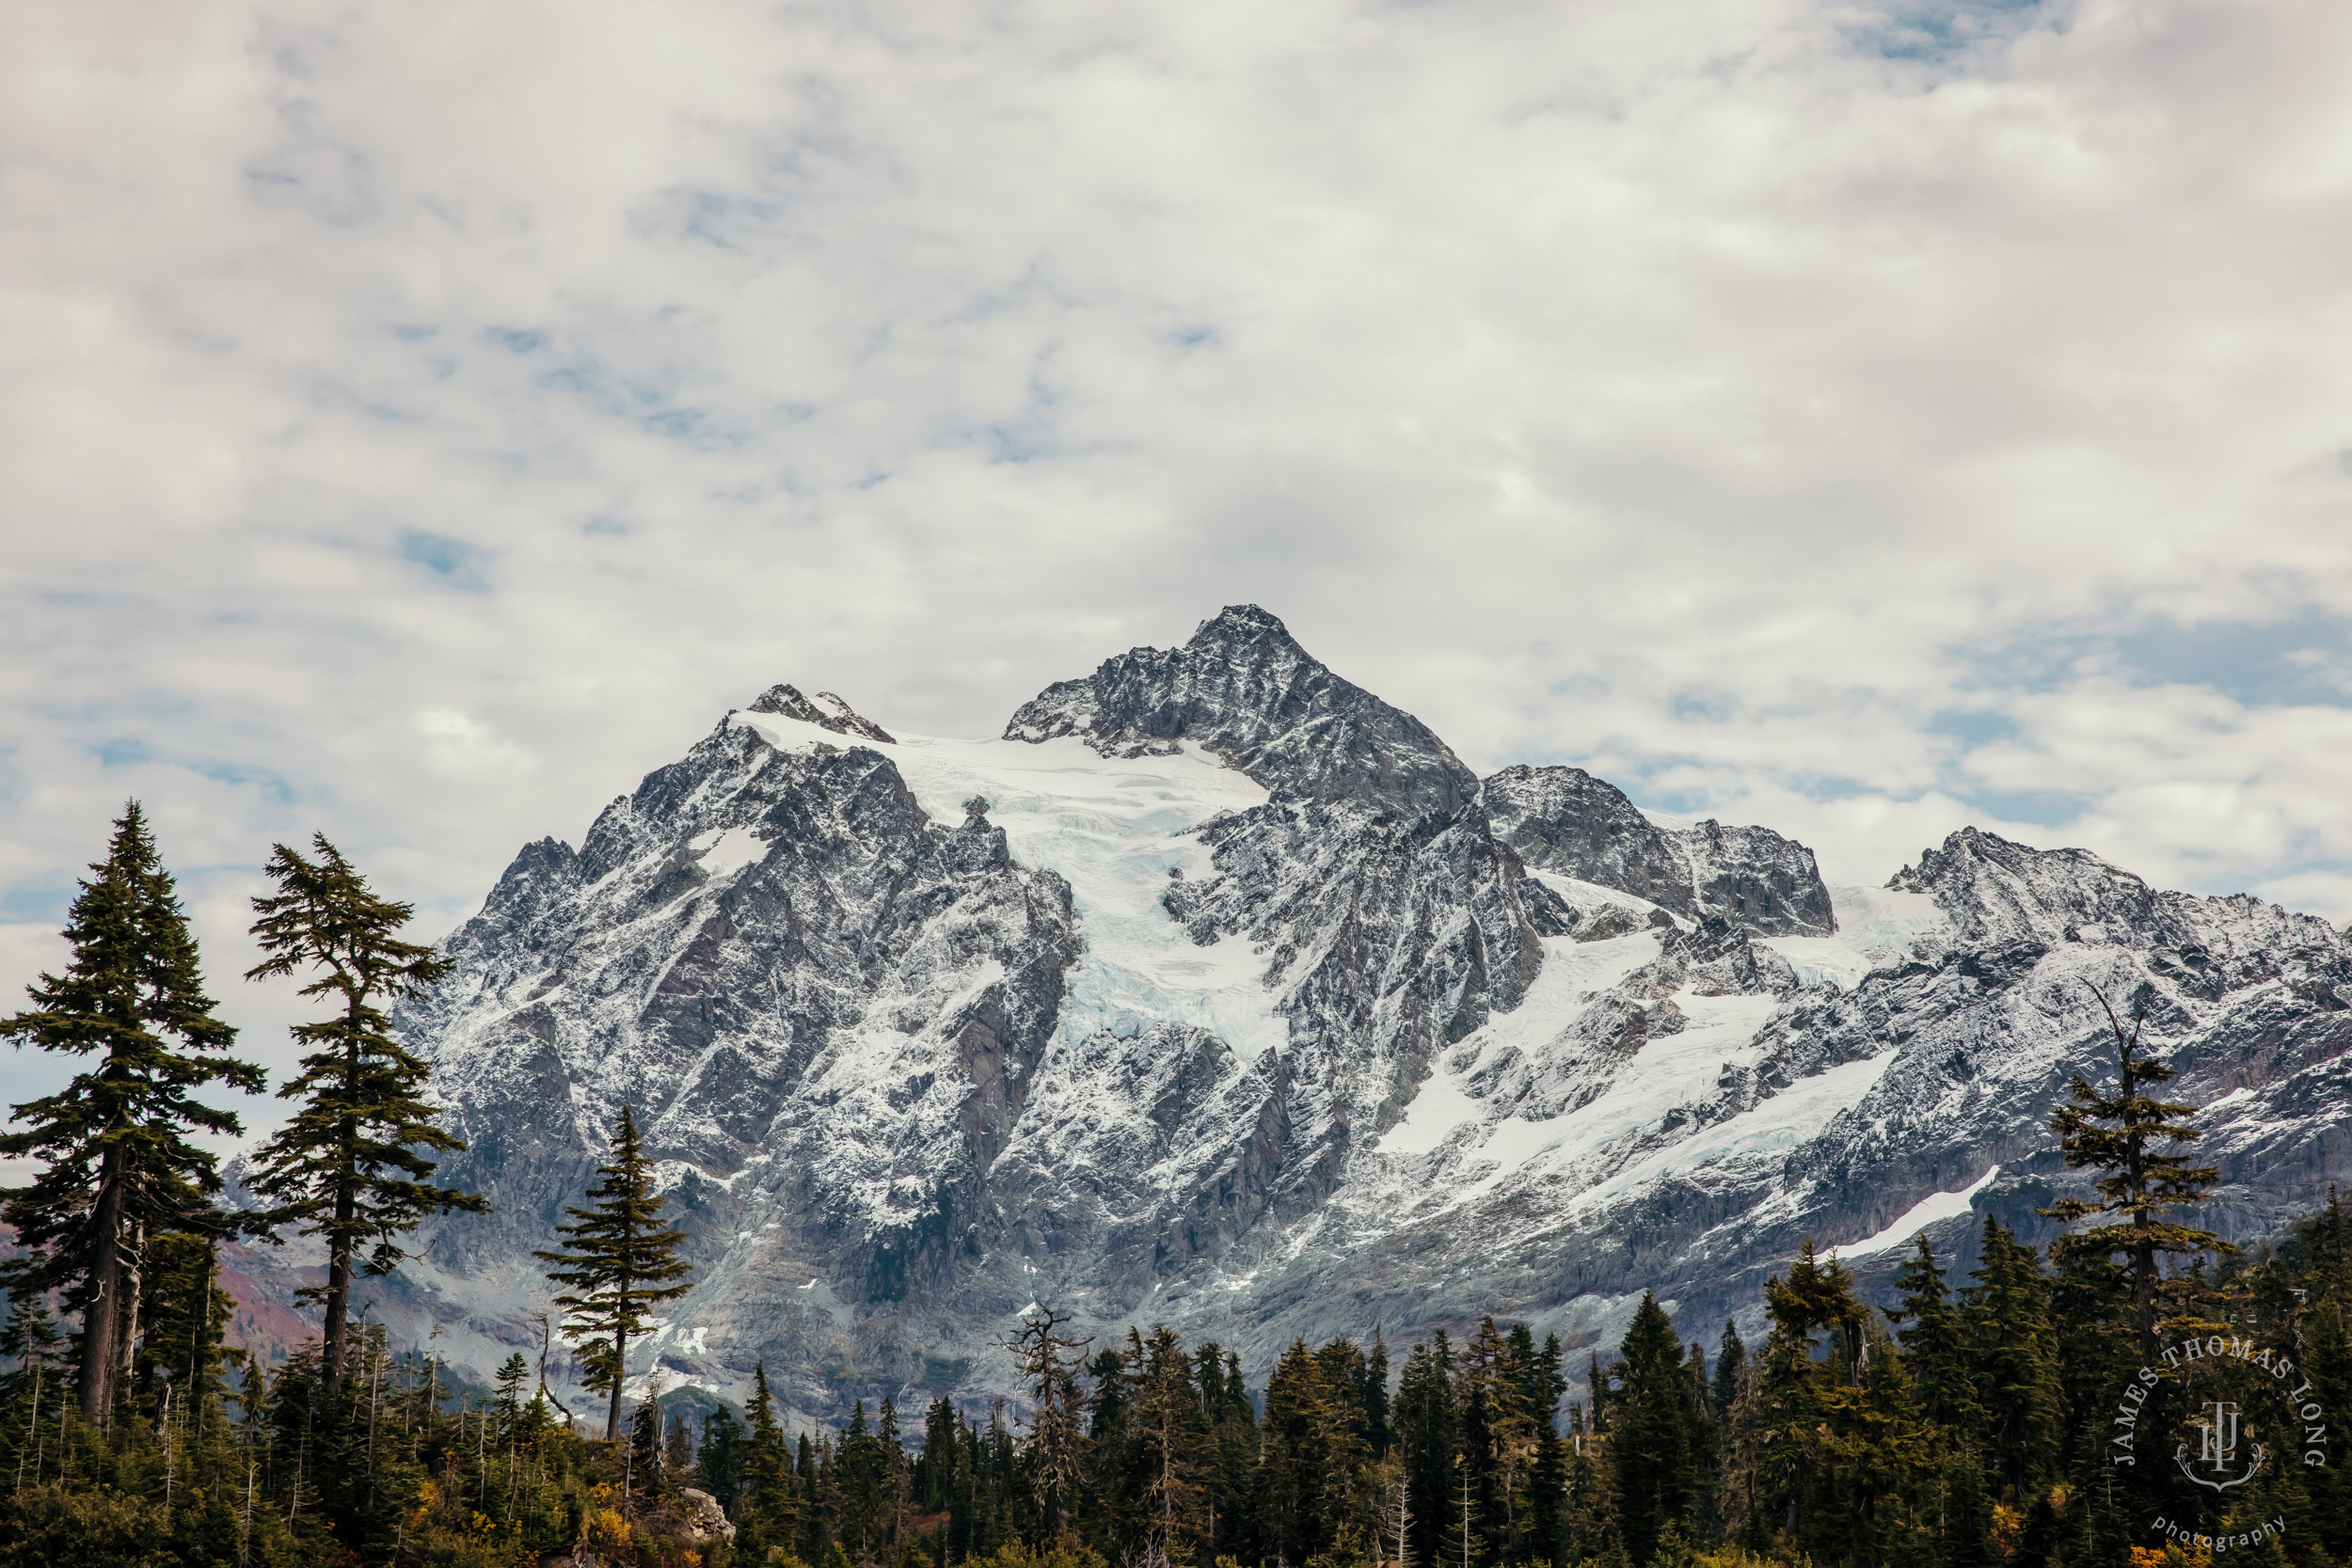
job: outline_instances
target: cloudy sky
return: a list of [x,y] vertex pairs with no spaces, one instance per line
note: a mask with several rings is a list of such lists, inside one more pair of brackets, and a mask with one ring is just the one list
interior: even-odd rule
[[271,840],[326,829],[437,935],[464,916],[523,840],[580,834],[599,806],[773,680],[835,689],[885,723],[927,734],[992,734],[1022,698],[1133,644],[1175,642],[1225,602],[1263,603],[1335,667],[1432,722],[1473,765],[1573,760],[1656,808],[1771,823],[1815,845],[1831,881],[1876,881],[1963,822],[2097,850],[2161,882],[2352,917],[2352,9],[2338,0],[1142,0],[303,4],[87,0],[21,10],[0,72],[0,990],[51,961],[73,879],[127,795],[146,800],[199,917],[217,990],[273,1062],[288,1000],[242,984],[244,905]]

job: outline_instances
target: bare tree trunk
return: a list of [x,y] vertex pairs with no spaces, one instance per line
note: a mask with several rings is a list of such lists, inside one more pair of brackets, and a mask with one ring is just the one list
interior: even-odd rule
[[111,1407],[118,1351],[117,1336],[120,1284],[119,1237],[122,1201],[119,1145],[112,1145],[102,1158],[100,1190],[93,1218],[87,1287],[85,1303],[79,1391],[85,1422],[100,1427]]
[[145,1226],[142,1220],[135,1229],[127,1275],[125,1324],[118,1360],[118,1387],[128,1389],[132,1383],[135,1354],[141,1332],[140,1322],[143,1300],[143,1268],[146,1239]]
[[612,1444],[619,1441],[625,1374],[626,1329],[615,1327],[613,1378],[609,1408],[606,1441]]

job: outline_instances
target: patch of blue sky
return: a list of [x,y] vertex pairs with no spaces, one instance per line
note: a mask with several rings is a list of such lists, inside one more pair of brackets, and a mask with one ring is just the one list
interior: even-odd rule
[[2093,803],[2092,796],[2062,790],[2008,790],[1959,787],[1950,792],[1966,804],[2000,820],[2055,828],[2077,821]]
[[525,355],[532,353],[545,346],[548,341],[546,334],[537,330],[499,326],[485,328],[482,336],[485,341],[517,355]]
[[742,433],[724,430],[717,426],[706,410],[690,406],[678,406],[660,410],[644,416],[637,422],[650,434],[703,450],[741,447],[747,438]]
[[1957,684],[1962,690],[2044,694],[2058,690],[2074,677],[2080,661],[2100,648],[2101,641],[2088,634],[2051,634],[1991,647],[1955,650],[1965,670]]
[[435,337],[439,329],[429,325],[414,324],[395,324],[391,329],[394,337],[411,342]]
[[[2181,623],[2159,619],[2108,634],[2069,633],[2028,639],[1994,647],[1959,652],[1967,670],[1959,686],[1969,692],[2048,693],[2063,688],[2088,660],[2140,687],[2174,685],[2208,688],[2248,706],[2352,705],[2352,619],[2307,609],[2284,619]],[[1980,710],[1955,708],[1930,726],[1975,744],[1982,741],[1963,729]]]
[[1055,455],[1058,450],[1055,445],[1038,438],[1040,433],[1035,428],[1024,429],[990,426],[981,434],[989,449],[989,461],[998,464],[1025,464],[1041,457]]
[[147,742],[135,737],[109,737],[93,742],[89,748],[92,754],[104,768],[133,767],[154,761],[154,753]]
[[230,763],[201,763],[189,765],[194,771],[206,778],[237,787],[250,789],[281,805],[293,804],[298,792],[290,780],[273,770],[250,765]]
[[76,882],[70,880],[24,883],[0,890],[0,922],[62,926],[76,890]]
[[1705,818],[1718,816],[1717,801],[1711,793],[1702,790],[1676,788],[1637,793],[1629,789],[1626,792],[1638,807],[1675,816]]
[[1947,709],[1931,715],[1923,727],[1928,734],[1950,736],[1966,749],[1999,740],[2014,739],[2020,732],[2015,721],[2004,714],[1985,709]]
[[677,237],[726,250],[741,252],[746,248],[740,242],[746,233],[769,228],[775,214],[774,203],[741,200],[709,190],[691,189],[670,192],[666,224]]
[[1736,711],[1736,702],[1725,693],[1693,689],[1675,693],[1669,703],[1670,711],[1677,720],[1696,722],[1721,723],[1728,721]]
[[486,558],[479,547],[463,539],[419,530],[406,530],[400,535],[399,553],[402,558],[425,568],[452,587],[468,593],[487,593],[490,586],[483,569]]
[[2034,26],[2050,24],[2062,8],[2053,0],[1888,0],[1866,9],[1860,19],[1845,21],[1844,29],[1855,48],[1891,59],[1947,66],[1984,46],[2012,38]]
[[318,380],[311,384],[312,402],[324,406],[354,409],[371,418],[392,423],[414,424],[422,422],[425,417],[421,410],[400,407],[335,381]]
[[1851,776],[1834,774],[1796,774],[1784,780],[1791,789],[1810,800],[1852,800],[1883,796],[1886,792],[1883,787]]
[[2288,620],[2273,622],[2157,623],[2115,640],[2114,649],[2122,661],[2141,683],[2206,686],[2247,706],[2352,705],[2352,621],[2308,610]]
[[[706,451],[739,448],[750,438],[748,433],[724,426],[706,408],[675,404],[675,388],[640,378],[615,377],[596,360],[583,356],[542,372],[535,381],[541,388],[571,395],[602,415],[633,421],[650,435]],[[795,408],[786,418],[795,420],[808,417]]]

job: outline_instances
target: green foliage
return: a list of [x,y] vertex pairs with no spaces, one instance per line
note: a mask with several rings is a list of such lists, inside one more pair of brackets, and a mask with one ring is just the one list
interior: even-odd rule
[[738,1548],[756,1561],[772,1549],[787,1550],[796,1542],[800,1490],[792,1452],[774,1414],[764,1361],[755,1368],[755,1395],[748,1411],[748,1433],[739,1440],[724,1435],[716,1462],[728,1467],[708,1489],[726,1502],[719,1485],[732,1485],[740,1498],[730,1512],[739,1527]]
[[210,1201],[221,1188],[215,1156],[189,1140],[190,1132],[234,1135],[239,1118],[191,1098],[210,1084],[258,1093],[266,1084],[261,1069],[226,1055],[235,1032],[212,1015],[194,936],[136,800],[118,818],[107,855],[80,884],[64,930],[71,956],[62,974],[42,974],[27,990],[33,1007],[0,1022],[0,1037],[62,1053],[99,1058],[57,1093],[12,1107],[19,1130],[0,1136],[0,1155],[43,1163],[28,1185],[0,1194],[0,1214],[22,1248],[0,1278],[11,1291],[58,1291],[66,1310],[83,1321],[74,1354],[84,1418],[95,1423],[111,1418],[125,1346],[138,1317],[132,1285],[142,1269],[148,1239],[173,1233],[215,1233],[228,1223]]
[[[9,1030],[51,1048],[105,1053],[86,1102],[36,1101],[15,1145],[60,1171],[7,1198],[25,1235],[0,1338],[0,1562],[205,1568],[2213,1568],[2210,1560],[2140,1539],[2158,1512],[2215,1530],[2288,1522],[2235,1554],[2265,1568],[2342,1568],[2352,1557],[2352,1495],[2336,1468],[2280,1462],[2228,1498],[2199,1498],[2163,1469],[2110,1464],[2111,1395],[2142,1366],[2153,1301],[2169,1323],[2290,1350],[2312,1402],[2352,1410],[2352,1229],[2335,1200],[2270,1247],[2204,1264],[2211,1238],[2163,1216],[2195,1200],[2208,1173],[2153,1147],[2187,1136],[2187,1111],[2140,1092],[2169,1075],[2117,1023],[2122,1088],[2109,1095],[2080,1083],[2058,1123],[2072,1164],[2100,1170],[2099,1201],[2053,1207],[2074,1229],[2042,1256],[1988,1215],[1964,1285],[1920,1237],[1883,1312],[1810,1243],[1764,1291],[1760,1346],[1725,1323],[1712,1365],[1645,1292],[1611,1354],[1593,1344],[1572,1402],[1560,1340],[1495,1318],[1406,1347],[1392,1391],[1387,1341],[1292,1342],[1256,1391],[1233,1351],[1157,1326],[1096,1345],[1041,1309],[1009,1339],[1023,1402],[970,1413],[935,1399],[911,1453],[892,1398],[855,1402],[843,1427],[788,1433],[762,1364],[747,1408],[701,1418],[654,1389],[623,1428],[628,1348],[687,1277],[630,1110],[620,1106],[612,1157],[544,1259],[596,1387],[611,1395],[601,1443],[575,1431],[522,1353],[506,1356],[486,1397],[453,1386],[435,1342],[396,1347],[381,1324],[336,1321],[353,1272],[390,1268],[423,1214],[477,1205],[428,1181],[431,1153],[459,1147],[433,1125],[423,1067],[390,1041],[381,1005],[438,974],[438,958],[396,938],[407,908],[379,900],[323,837],[310,860],[279,847],[259,911],[268,974],[305,972],[337,1014],[296,1032],[315,1049],[289,1091],[305,1108],[262,1162],[276,1216],[328,1242],[328,1334],[272,1369],[223,1342],[231,1303],[218,1286],[217,1177],[184,1135],[229,1120],[186,1098],[199,1085],[254,1076],[227,1058],[170,887],[134,806],[76,906],[68,977],[44,976]],[[2207,1370],[2157,1379],[2140,1415],[2153,1432],[2178,1428]],[[727,1512],[732,1540],[696,1527],[691,1482]],[[89,1419],[71,1374],[106,1384]]]
[[466,1147],[438,1125],[437,1109],[422,1097],[428,1067],[393,1039],[383,1006],[421,990],[449,972],[450,961],[396,935],[413,915],[412,905],[382,899],[324,834],[316,834],[313,861],[279,843],[265,868],[278,890],[251,901],[257,918],[250,929],[266,958],[246,973],[248,979],[310,974],[299,994],[331,1001],[337,1010],[327,1019],[293,1026],[294,1039],[310,1050],[278,1096],[301,1101],[301,1108],[256,1151],[249,1186],[277,1204],[268,1219],[326,1241],[327,1280],[309,1293],[325,1304],[324,1370],[330,1386],[342,1375],[354,1259],[370,1275],[387,1275],[405,1255],[401,1240],[422,1217],[453,1211],[485,1212],[488,1205],[477,1196],[428,1182],[436,1165],[424,1151],[457,1152]]
[[2210,1253],[2221,1245],[2214,1233],[2181,1225],[2168,1216],[2202,1201],[2217,1167],[2189,1165],[2185,1156],[2158,1148],[2159,1142],[2185,1147],[2203,1134],[2187,1120],[2198,1107],[2156,1100],[2143,1090],[2172,1079],[2171,1067],[2137,1053],[2149,998],[2145,990],[2128,1032],[2102,991],[2090,987],[2106,1018],[2118,1053],[2118,1082],[2112,1094],[2096,1089],[2079,1073],[2072,1079],[2069,1101],[2051,1119],[2068,1166],[2104,1171],[2094,1183],[2099,1202],[2066,1197],[2043,1212],[2072,1224],[2100,1213],[2121,1217],[2069,1233],[2058,1245],[2058,1256],[2126,1256],[2137,1316],[2137,1331],[2142,1361],[2153,1360],[2159,1326],[2160,1259]]
[[1657,1555],[1662,1532],[1691,1512],[1697,1464],[1690,1386],[1681,1347],[1663,1310],[1646,1291],[1621,1343],[1612,1404],[1616,1411],[1610,1449],[1615,1469],[1620,1533],[1629,1558],[1639,1568]]
[[690,1266],[675,1254],[685,1233],[661,1227],[660,1212],[666,1199],[654,1191],[651,1163],[645,1159],[631,1108],[624,1104],[610,1163],[598,1168],[599,1183],[588,1191],[589,1209],[566,1208],[574,1223],[556,1227],[570,1247],[535,1252],[552,1281],[570,1289],[552,1302],[565,1310],[564,1336],[586,1351],[588,1387],[610,1394],[606,1441],[619,1442],[628,1342],[646,1331],[648,1308],[687,1293]]

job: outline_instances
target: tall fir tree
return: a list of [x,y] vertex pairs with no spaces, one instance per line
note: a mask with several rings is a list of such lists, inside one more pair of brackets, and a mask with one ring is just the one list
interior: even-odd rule
[[1317,1358],[1301,1340],[1295,1340],[1266,1380],[1256,1502],[1263,1554],[1303,1563],[1320,1553],[1332,1541],[1339,1477],[1328,1451],[1343,1413]]
[[2064,1418],[2063,1392],[2058,1370],[2048,1280],[2036,1251],[2021,1243],[1988,1212],[1982,1229],[1978,1266],[1971,1284],[1962,1294],[1975,1402],[1981,1407],[1986,1445],[2000,1477],[2023,1507],[2049,1476],[2058,1460]]
[[1662,1308],[1645,1291],[1620,1345],[1613,1402],[1616,1411],[1608,1450],[1614,1473],[1622,1535],[1628,1556],[1637,1568],[1652,1560],[1665,1528],[1684,1518],[1692,1501],[1696,1467],[1691,1405],[1692,1386],[1682,1349]]
[[648,1308],[686,1294],[691,1266],[676,1255],[685,1233],[663,1227],[660,1212],[666,1198],[655,1192],[652,1164],[645,1158],[631,1107],[623,1105],[610,1163],[597,1169],[601,1180],[587,1192],[590,1208],[566,1208],[574,1223],[556,1227],[571,1249],[535,1252],[552,1280],[570,1289],[552,1302],[566,1312],[564,1336],[586,1352],[587,1384],[592,1390],[609,1392],[606,1442],[620,1441],[628,1344],[645,1331]]
[[1886,1311],[1887,1318],[1902,1326],[1898,1333],[1916,1387],[1919,1405],[1926,1418],[1950,1429],[1964,1442],[1982,1441],[1984,1414],[1976,1398],[1969,1330],[1924,1229],[1915,1238],[1914,1256],[1899,1268],[1895,1284],[1903,1293],[1900,1307]]
[[1719,1343],[1710,1399],[1711,1409],[1719,1423],[1727,1418],[1737,1400],[1742,1370],[1746,1363],[1746,1351],[1733,1321],[1726,1320]]
[[1416,1345],[1406,1354],[1392,1412],[1393,1439],[1400,1451],[1407,1497],[1406,1559],[1413,1568],[1438,1568],[1450,1559],[1445,1547],[1455,1536],[1452,1516],[1456,1487],[1457,1417],[1453,1391],[1453,1354],[1445,1332],[1439,1328],[1429,1342]]
[[1142,1528],[1161,1560],[1172,1562],[1193,1561],[1201,1533],[1201,1487],[1199,1478],[1204,1413],[1181,1340],[1174,1331],[1156,1324],[1146,1344],[1142,1376],[1131,1408],[1130,1426],[1137,1454]]
[[24,1250],[4,1272],[12,1291],[61,1291],[65,1307],[82,1318],[75,1354],[83,1419],[95,1426],[108,1418],[139,1324],[134,1282],[144,1239],[168,1232],[215,1234],[226,1225],[210,1201],[221,1187],[215,1156],[189,1141],[191,1132],[234,1136],[240,1118],[191,1098],[210,1084],[257,1093],[266,1086],[262,1069],[227,1055],[235,1031],[212,1015],[215,1003],[204,993],[197,942],[136,800],[117,819],[107,856],[80,885],[63,933],[72,952],[62,974],[44,974],[27,990],[33,1007],[0,1022],[0,1037],[99,1061],[57,1093],[12,1107],[23,1130],[0,1137],[0,1155],[45,1163],[31,1183],[0,1196],[0,1214]]
[[2127,1032],[2104,992],[2091,986],[2109,1028],[2118,1056],[2118,1082],[2113,1094],[2100,1092],[2078,1073],[2072,1081],[2069,1100],[2052,1118],[2068,1168],[2103,1171],[2093,1185],[2099,1201],[2063,1197],[2042,1213],[2072,1224],[2101,1214],[2119,1217],[2067,1234],[2058,1243],[2059,1252],[2125,1257],[2132,1292],[2141,1364],[2153,1364],[2157,1350],[2159,1259],[2201,1255],[2220,1245],[2215,1233],[2180,1224],[2169,1216],[2202,1201],[2217,1167],[2190,1165],[2185,1156],[2157,1148],[2158,1143],[2185,1146],[2202,1135],[2187,1119],[2198,1107],[2157,1100],[2144,1091],[2173,1078],[2172,1068],[2139,1051],[2148,1010],[2143,999]]
[[324,834],[315,834],[312,860],[279,843],[265,868],[277,891],[255,898],[252,932],[266,958],[246,973],[248,980],[309,974],[298,994],[333,1002],[333,1017],[294,1025],[290,1033],[310,1051],[279,1097],[302,1101],[301,1109],[258,1149],[248,1185],[277,1205],[270,1217],[326,1242],[326,1282],[305,1293],[324,1304],[323,1374],[326,1395],[333,1398],[344,1374],[354,1266],[370,1275],[386,1275],[405,1257],[401,1238],[426,1215],[455,1211],[484,1212],[488,1205],[479,1196],[429,1182],[437,1163],[426,1154],[461,1151],[466,1146],[438,1124],[437,1110],[422,1097],[429,1068],[392,1038],[385,1006],[431,987],[452,965],[427,946],[399,940],[414,906],[383,898]]
[[772,1549],[790,1550],[796,1542],[797,1480],[791,1449],[774,1413],[771,1392],[763,1360],[756,1364],[753,1397],[745,1412],[748,1425],[735,1466],[739,1495],[733,1513],[739,1526],[738,1545],[750,1560],[761,1560]]

